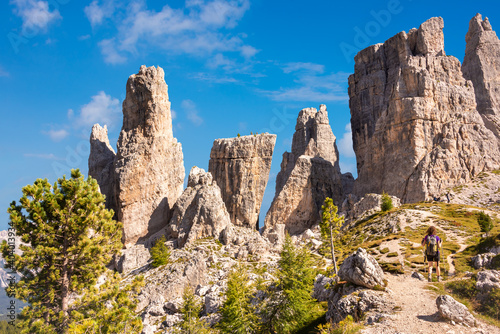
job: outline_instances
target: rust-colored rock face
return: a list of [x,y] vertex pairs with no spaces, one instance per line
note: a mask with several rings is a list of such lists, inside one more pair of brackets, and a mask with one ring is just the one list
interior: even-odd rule
[[224,202],[231,217],[231,221],[234,225],[252,228],[258,228],[258,220],[265,189],[268,181],[274,147],[276,140],[276,135],[262,134],[215,140],[210,154],[209,171],[220,188]]
[[349,91],[354,150],[357,160],[358,178],[355,183],[354,192],[358,195],[386,192],[408,202],[422,201],[448,187],[469,181],[471,177],[483,171],[498,168],[500,159],[498,138],[485,125],[476,108],[476,98],[473,85],[463,77],[460,63],[455,57],[445,56],[442,30],[443,22],[441,18],[432,18],[421,25],[419,29],[412,29],[409,33],[401,32],[382,44],[374,45],[363,50],[355,57],[355,73],[349,77]]

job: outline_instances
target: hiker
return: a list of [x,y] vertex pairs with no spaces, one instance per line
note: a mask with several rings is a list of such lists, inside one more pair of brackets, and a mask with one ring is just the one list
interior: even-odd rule
[[426,236],[422,240],[421,244],[425,247],[424,254],[424,260],[427,259],[428,263],[428,281],[431,282],[432,268],[433,264],[435,264],[437,277],[438,282],[441,281],[440,272],[439,262],[440,258],[440,254],[439,249],[441,248],[442,240],[435,234],[436,230],[435,226],[431,226],[427,229]]

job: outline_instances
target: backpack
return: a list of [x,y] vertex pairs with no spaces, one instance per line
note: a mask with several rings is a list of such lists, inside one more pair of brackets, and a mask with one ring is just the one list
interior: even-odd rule
[[428,236],[427,240],[426,255],[431,256],[436,256],[438,251],[438,246],[437,237],[434,235],[430,236]]

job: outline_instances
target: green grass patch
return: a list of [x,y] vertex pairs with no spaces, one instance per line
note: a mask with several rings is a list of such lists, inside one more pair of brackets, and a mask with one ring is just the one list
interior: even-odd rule
[[390,258],[393,257],[397,257],[399,254],[396,252],[391,252],[387,254],[386,257]]
[[404,271],[401,264],[402,263],[379,262],[379,264],[384,271],[387,272],[394,274],[404,274]]

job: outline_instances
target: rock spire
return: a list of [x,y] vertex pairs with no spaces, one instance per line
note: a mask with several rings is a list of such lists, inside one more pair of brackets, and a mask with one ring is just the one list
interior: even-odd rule
[[276,180],[276,193],[265,220],[265,227],[266,233],[270,233],[277,224],[284,224],[287,231],[292,234],[300,233],[319,222],[319,212],[326,197],[331,197],[338,206],[343,196],[341,175],[338,160],[338,151],[336,145],[336,139],[329,124],[328,113],[325,105],[321,105],[318,112],[315,108],[308,108],[301,110],[298,116],[292,143],[292,152],[284,152],[280,171]]
[[258,229],[260,209],[266,186],[268,181],[274,147],[277,136],[265,133],[234,138],[218,139],[214,141],[210,156],[209,171],[220,188],[223,199],[231,218],[231,222],[235,225]]

